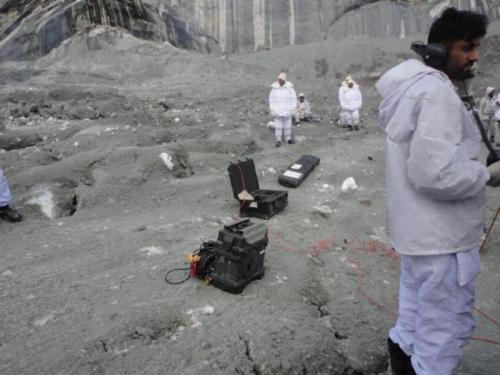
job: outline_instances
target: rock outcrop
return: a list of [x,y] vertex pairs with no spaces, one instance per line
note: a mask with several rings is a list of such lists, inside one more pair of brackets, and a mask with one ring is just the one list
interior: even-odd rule
[[461,9],[473,9],[486,14],[492,19],[498,19],[500,15],[500,3],[496,0],[443,0],[439,1],[423,0],[392,1],[386,0],[227,0],[149,0],[149,2],[179,11],[183,10],[191,16],[188,22],[195,24],[218,41],[222,50],[229,52],[248,51],[273,48],[291,44],[303,44],[331,37],[336,38],[355,35],[364,35],[376,37],[392,37],[403,38],[410,34],[427,31],[430,22],[447,6],[455,6]]
[[175,12],[162,12],[161,16],[157,9],[141,0],[7,0],[0,3],[0,60],[33,60],[49,53],[53,48],[57,47],[66,39],[79,32],[91,32],[97,26],[101,25],[124,28],[137,37],[149,40],[160,41],[169,41],[174,45],[182,48],[206,51],[212,51],[217,49],[217,43],[207,35],[200,35],[201,29],[181,21]]
[[375,0],[183,0],[4,0],[0,2],[0,60],[31,60],[45,55],[67,38],[79,32],[88,32],[98,25],[124,28],[136,37],[159,41],[167,41],[176,47],[206,52],[241,52],[275,48],[287,45],[303,44],[328,38],[338,38],[356,35],[404,38],[408,35],[426,31],[431,21],[446,7],[452,5],[462,9],[473,9],[488,15],[493,20],[500,18],[500,4],[498,0],[409,0],[403,1]]
[[26,0],[16,1],[12,0],[6,2],[1,9],[3,29],[0,34],[0,60],[35,59],[46,54],[59,45],[64,40],[79,31],[89,31],[96,25],[106,25],[124,27],[134,35],[146,39],[163,40],[164,36],[161,30],[157,25],[157,14],[153,12],[139,0],[115,1],[98,0],[92,1],[88,0],[72,1],[64,0],[48,1],[44,0],[32,1]]

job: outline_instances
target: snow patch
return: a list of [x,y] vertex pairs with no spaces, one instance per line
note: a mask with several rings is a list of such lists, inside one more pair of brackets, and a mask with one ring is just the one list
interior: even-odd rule
[[51,313],[44,317],[36,320],[34,321],[34,325],[38,327],[41,327],[45,325],[46,323],[54,318],[54,312],[51,312]]
[[200,317],[204,315],[209,315],[213,314],[215,310],[214,307],[210,306],[211,305],[206,305],[206,306],[199,308],[195,309],[191,309],[186,312],[186,314],[190,316],[192,322],[191,327],[192,328],[197,328],[202,326],[201,322]]
[[164,163],[168,170],[172,171],[175,165],[171,156],[167,153],[164,152],[159,155],[160,158]]
[[39,206],[43,214],[50,219],[54,219],[56,215],[55,214],[55,205],[54,196],[52,192],[50,191],[48,187],[39,187],[35,192],[36,196],[28,201],[26,204]]
[[356,190],[358,190],[358,187],[353,177],[348,177],[343,183],[341,187],[341,191],[345,193],[349,191]]
[[139,251],[146,254],[147,257],[159,255],[161,255],[165,253],[165,251],[164,249],[160,247],[151,246],[149,247],[145,247],[140,249]]
[[273,167],[269,167],[268,170],[268,172],[272,174],[273,175],[277,175],[277,172],[275,168]]
[[273,286],[279,284],[284,284],[288,279],[288,277],[286,276],[282,276],[278,275],[276,276],[275,277],[276,281],[275,282],[271,282],[270,285]]
[[325,205],[320,205],[322,206],[314,206],[313,208],[314,212],[315,212],[324,217],[326,217],[330,216],[333,212],[333,211],[329,206]]

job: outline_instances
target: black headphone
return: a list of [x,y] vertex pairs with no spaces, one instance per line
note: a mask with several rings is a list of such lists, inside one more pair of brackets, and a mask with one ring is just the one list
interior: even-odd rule
[[417,53],[417,54],[421,56],[425,64],[436,69],[440,69],[445,67],[448,59],[448,49],[444,44],[440,43],[434,43],[426,44],[420,41],[412,42],[410,49]]

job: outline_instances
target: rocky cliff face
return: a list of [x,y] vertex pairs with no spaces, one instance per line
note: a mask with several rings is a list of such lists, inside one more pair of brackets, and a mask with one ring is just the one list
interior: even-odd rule
[[80,31],[89,31],[96,25],[103,25],[118,26],[128,29],[133,35],[147,39],[160,40],[164,39],[161,29],[157,27],[157,15],[145,6],[142,1],[134,0],[112,1],[99,0],[89,1],[60,0],[52,1],[43,0],[33,1],[26,0],[16,1],[12,0],[4,3],[1,9],[3,29],[0,33],[0,59],[33,59],[45,55],[67,38]]
[[426,31],[433,17],[437,16],[444,7],[452,5],[462,9],[472,9],[488,14],[491,19],[498,19],[500,15],[500,0],[447,0],[437,1],[415,0],[399,1],[353,0],[151,0],[148,2],[174,9],[182,9],[191,15],[191,22],[196,23],[205,31],[219,41],[221,49],[228,52],[267,49],[292,44],[302,44],[323,39],[330,36],[335,38],[356,35],[365,35],[377,37],[391,36],[401,38],[413,33]]
[[88,32],[100,25],[125,28],[133,35],[140,38],[159,41],[171,40],[174,45],[181,47],[206,51],[210,51],[217,48],[217,44],[208,36],[198,34],[202,31],[193,25],[189,32],[185,29],[186,25],[172,14],[160,15],[156,9],[140,0],[5,0],[0,3],[0,60],[31,60],[45,55],[67,38],[79,32]]
[[336,38],[359,35],[403,38],[413,33],[426,31],[431,21],[446,7],[452,5],[462,9],[473,9],[486,14],[493,20],[500,18],[500,0],[409,0],[403,1],[373,0],[63,0],[0,0],[0,59],[33,59],[44,55],[74,33],[87,31],[100,24],[125,28],[138,37],[152,40],[167,41],[177,47],[208,52],[214,51],[233,52],[254,51],[321,40],[329,37]]

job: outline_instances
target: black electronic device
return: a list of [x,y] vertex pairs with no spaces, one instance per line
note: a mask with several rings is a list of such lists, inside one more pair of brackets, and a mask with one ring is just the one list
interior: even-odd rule
[[241,293],[251,280],[263,278],[265,271],[264,263],[265,249],[268,243],[268,233],[267,226],[263,223],[253,223],[248,218],[234,224],[225,226],[219,232],[217,240],[203,243],[196,254],[199,258],[196,268],[196,276],[207,281],[222,290],[232,293]]
[[283,210],[288,205],[288,192],[280,190],[268,190],[260,189],[254,163],[252,159],[248,159],[237,163],[231,163],[228,168],[228,171],[232,187],[234,197],[239,200],[240,208],[240,216],[245,217],[255,217],[263,219],[268,219]]
[[282,185],[290,187],[297,187],[301,184],[320,162],[320,158],[312,155],[303,155],[294,163],[287,168],[284,173],[279,176],[278,181]]

